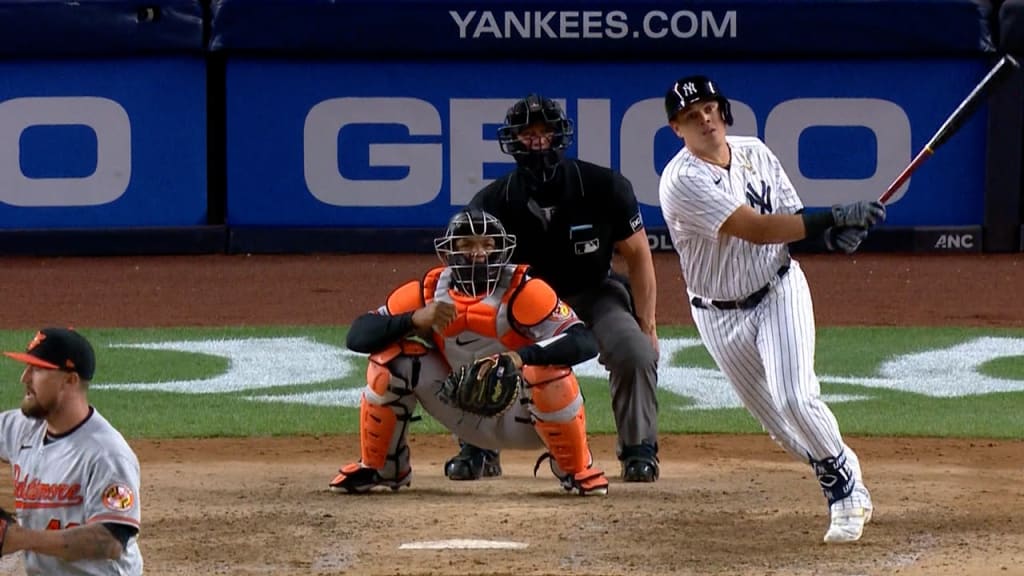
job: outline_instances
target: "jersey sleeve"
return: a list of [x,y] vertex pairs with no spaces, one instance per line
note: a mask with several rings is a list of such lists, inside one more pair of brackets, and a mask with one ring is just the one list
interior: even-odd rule
[[716,238],[722,225],[742,204],[742,200],[727,193],[720,183],[716,184],[714,174],[709,167],[688,163],[671,163],[662,178],[659,193],[659,199],[666,224],[675,234],[699,235],[710,238]]
[[559,299],[552,287],[542,280],[535,278],[527,278],[521,290],[517,292],[510,303],[510,316],[517,331],[535,343],[561,334],[571,326],[582,322],[570,306]]
[[140,496],[140,470],[137,459],[128,455],[117,453],[112,454],[99,452],[96,456],[84,503],[86,523],[113,523],[124,524],[138,528],[141,521]]
[[19,409],[13,409],[0,413],[0,459],[7,461],[11,461],[13,457],[18,451],[21,440],[22,423],[24,418],[21,414]]
[[611,205],[608,213],[613,215],[614,220],[612,224],[612,241],[617,242],[625,240],[644,227],[642,216],[631,182],[624,176],[618,173],[614,173],[611,180]]
[[492,182],[476,193],[467,206],[468,207],[480,209],[490,214],[499,220],[504,221],[506,215],[508,204],[505,200],[504,192],[509,183],[509,175]]
[[777,194],[777,213],[794,214],[800,211],[804,207],[802,201],[796,191],[779,159],[767,146],[762,143],[761,147],[768,160],[768,164],[771,168]]

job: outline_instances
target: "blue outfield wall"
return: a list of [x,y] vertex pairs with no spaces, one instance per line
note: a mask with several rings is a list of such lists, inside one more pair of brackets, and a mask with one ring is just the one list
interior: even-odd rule
[[[661,101],[666,87],[678,76],[699,72],[716,77],[734,103],[735,133],[760,136],[778,153],[806,204],[813,207],[877,197],[998,57],[993,30],[997,14],[989,0],[697,0],[683,4],[669,0],[79,0],[0,0],[0,215],[0,253],[55,253],[251,251],[423,251],[454,209],[512,165],[499,151],[494,135],[510,102],[533,91],[561,100],[578,128],[571,154],[619,169],[633,182],[656,248],[667,250],[656,196],[659,172],[679,145],[665,125]],[[984,107],[895,197],[887,224],[864,245],[869,250],[981,249],[981,227],[993,224],[991,190],[1020,185],[991,175],[1020,171],[1020,154],[990,155],[992,121]],[[381,228],[396,241],[378,245]]]
[[206,185],[206,131],[205,66],[201,57],[162,57],[73,61],[0,62],[0,229],[157,227],[206,225],[207,204]]
[[[664,226],[657,198],[660,171],[680,146],[664,119],[663,92],[678,77],[698,72],[713,76],[733,103],[734,134],[758,135],[775,150],[808,207],[878,198],[985,72],[988,60],[893,61],[613,64],[565,63],[368,63],[269,61],[241,58],[228,61],[228,225],[233,226],[392,227],[440,227],[484,185],[514,166],[499,150],[495,133],[511,103],[531,90],[562,101],[576,126],[577,138],[568,154],[619,169],[633,182],[648,227]],[[983,210],[985,123],[983,114],[975,117],[941,150],[943,159],[923,167],[893,199],[889,226],[959,226],[980,224]]]
[[306,0],[212,0],[212,50],[287,55],[315,54],[345,58],[378,58],[391,55],[403,59],[438,58],[490,60],[532,58],[580,59],[595,61],[650,58],[678,54],[694,57],[786,58],[858,56],[867,57],[968,55],[994,49],[990,26],[993,5],[986,0],[692,0],[685,2],[666,0]]
[[[111,229],[206,226],[207,222],[206,73],[203,8],[198,0],[81,0],[77,2],[50,0],[0,1],[0,97],[0,230],[88,230],[93,236]],[[46,237],[59,238],[67,251],[80,247],[64,232],[47,235],[31,234],[43,254],[57,252],[46,244]],[[0,245],[5,249],[22,244],[22,240],[8,235]],[[115,240],[110,248],[123,251]]]

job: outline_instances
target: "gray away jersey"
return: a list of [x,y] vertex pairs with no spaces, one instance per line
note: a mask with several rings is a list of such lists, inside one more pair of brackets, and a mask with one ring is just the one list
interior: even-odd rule
[[679,255],[683,276],[689,292],[693,295],[714,299],[731,300],[742,298],[756,291],[771,281],[780,266],[790,260],[787,244],[756,245],[736,237],[720,234],[720,229],[725,220],[743,204],[747,204],[760,213],[791,214],[798,212],[803,206],[782,166],[774,154],[756,137],[727,136],[726,140],[731,149],[731,165],[729,171],[700,159],[684,148],[679,151],[662,172],[659,191],[661,209],[675,249]]
[[[18,408],[0,413],[0,459],[11,462],[15,488],[14,493],[19,525],[32,529],[64,529],[90,523],[118,523],[140,527],[140,467],[136,456],[120,433],[94,409],[88,419],[71,433],[44,445],[46,421],[25,417]],[[67,575],[142,575],[143,563],[136,537],[132,537],[119,560],[85,560],[67,562],[55,557],[29,552],[23,553],[26,574]]]

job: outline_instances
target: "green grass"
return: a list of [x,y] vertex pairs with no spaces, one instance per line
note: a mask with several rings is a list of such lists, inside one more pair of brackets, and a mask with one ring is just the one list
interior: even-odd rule
[[[862,400],[830,403],[845,434],[872,435],[1007,438],[1024,438],[1024,330],[892,328],[823,328],[818,333],[816,369],[823,378],[822,393],[861,396]],[[350,407],[252,401],[250,396],[279,396],[350,389],[355,396],[363,386],[366,360],[352,357],[350,374],[317,383],[297,382],[223,393],[189,393],[140,390],[90,390],[90,399],[127,437],[182,437],[300,435],[356,432],[358,424],[358,409]],[[218,378],[230,369],[229,358],[194,352],[116,348],[115,344],[255,338],[305,338],[339,352],[344,349],[344,328],[314,327],[247,327],[243,328],[113,329],[83,330],[97,348],[98,366],[95,385],[114,383],[147,383]],[[1022,340],[1018,352],[989,359],[971,370],[980,375],[1020,384],[1016,391],[945,397],[847,382],[829,381],[829,376],[838,380],[879,378],[882,363],[907,355],[947,348],[982,337]],[[760,426],[743,408],[689,409],[696,401],[663,388],[659,392],[661,433],[761,433]],[[614,433],[607,380],[581,377],[587,408],[589,430],[594,434]],[[19,381],[22,365],[4,358],[0,365],[0,379],[10,384],[0,387],[0,406],[16,408],[23,393]],[[668,367],[716,369],[704,349],[699,346],[682,349],[661,361]],[[0,350],[21,350],[33,334],[29,331],[0,331]],[[661,340],[697,337],[692,328],[660,328]],[[413,431],[439,433],[445,430],[427,415],[413,426]],[[305,373],[300,366],[285,375],[294,379]],[[952,382],[964,379],[966,372],[949,374]],[[287,359],[270,357],[271,364],[283,365]],[[339,375],[344,360],[337,361]]]

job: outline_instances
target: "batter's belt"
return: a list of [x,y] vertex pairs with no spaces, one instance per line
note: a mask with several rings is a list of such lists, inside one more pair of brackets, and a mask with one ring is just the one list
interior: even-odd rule
[[[690,302],[694,307],[702,309],[714,308],[721,310],[745,310],[753,308],[757,306],[769,292],[774,282],[770,282],[761,288],[749,295],[741,299],[735,300],[715,300],[697,297],[693,297]],[[784,264],[777,270],[776,275],[779,279],[783,278],[788,272],[790,267],[789,264]]]

